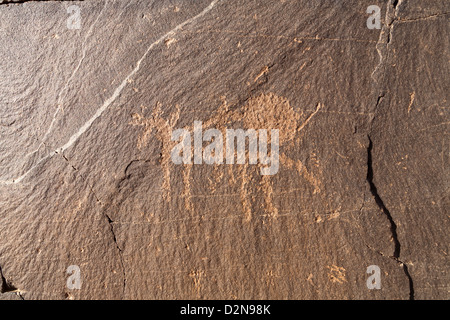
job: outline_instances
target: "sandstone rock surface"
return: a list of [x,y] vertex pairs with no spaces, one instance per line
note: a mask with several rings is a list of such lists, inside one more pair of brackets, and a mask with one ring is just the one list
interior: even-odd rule
[[[151,1],[88,1],[0,1],[0,176],[0,299],[449,299],[449,111],[449,1],[358,1],[292,0],[268,1],[191,0]],[[194,121],[202,121],[204,129],[280,129],[280,165],[277,175],[261,176],[259,164],[175,165],[169,157],[172,149],[171,132],[182,127],[192,131]],[[366,8],[372,4],[381,7],[382,29],[368,29]],[[380,266],[381,290],[369,290],[366,285],[369,265]],[[80,266],[81,289],[69,289],[67,267]],[[66,11],[70,5],[80,7],[80,29],[68,28],[67,22],[75,13]]]

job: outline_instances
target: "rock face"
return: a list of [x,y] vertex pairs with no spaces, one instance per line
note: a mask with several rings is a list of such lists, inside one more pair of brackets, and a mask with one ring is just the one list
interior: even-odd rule
[[[0,105],[0,299],[449,299],[448,255],[449,205],[449,30],[449,1],[270,1],[184,0],[162,1],[87,1],[76,2],[0,1]],[[262,164],[175,164],[170,157],[175,144],[171,133],[180,128],[193,133],[195,121],[202,121],[202,129],[279,130],[279,168],[275,175],[261,175]],[[369,5],[381,8],[381,29],[368,29]],[[368,289],[368,266],[380,267],[380,289]]]

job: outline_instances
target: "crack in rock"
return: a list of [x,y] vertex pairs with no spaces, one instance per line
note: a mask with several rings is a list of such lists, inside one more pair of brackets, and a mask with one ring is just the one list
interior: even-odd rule
[[[390,224],[390,229],[394,243],[394,250],[393,255],[387,257],[394,259],[403,269],[404,273],[408,279],[410,292],[409,293],[410,300],[414,300],[414,283],[407,266],[404,262],[400,260],[401,244],[398,238],[397,230],[397,226],[390,212],[387,208],[378,192],[373,180],[374,176],[372,162],[372,152],[373,144],[369,134],[369,145],[367,149],[367,181],[370,187],[370,190],[374,198],[377,205],[382,211],[387,218]],[[385,17],[385,23],[380,33],[380,36],[376,46],[376,49],[381,59],[372,73],[372,77],[378,86],[386,81],[381,81],[387,74],[385,61],[389,59],[389,46],[393,38],[393,34],[394,24],[397,19],[398,13],[398,8],[404,0],[390,0],[387,5],[387,9]],[[380,85],[379,87],[381,92],[378,96],[374,110],[374,115],[371,121],[372,123],[376,116],[376,111],[386,95],[386,91]],[[380,76],[376,76],[376,74],[381,67],[383,72]],[[383,256],[385,255],[377,251],[377,252]]]
[[[106,218],[110,227],[111,232],[113,237],[113,240],[117,248],[123,275],[123,296],[125,296],[126,282],[126,274],[124,261],[123,257],[122,250],[119,246],[117,240],[114,230],[113,225],[114,221],[107,215],[109,214],[103,213]],[[96,194],[93,188],[88,182],[86,177],[82,174],[80,172],[69,160],[65,155],[56,151],[55,150],[55,154],[60,155],[68,164],[73,170],[77,172],[86,183],[88,186],[92,194],[98,203],[100,203],[103,208],[103,204],[102,202]],[[1,273],[1,268],[0,270],[0,275]],[[5,281],[2,282],[5,283]]]
[[399,19],[396,21],[399,23],[404,23],[420,21],[437,18],[448,15],[450,14],[450,12],[442,12],[434,14],[425,16],[413,18]]
[[123,254],[122,250],[118,244],[113,224],[114,222],[109,216],[109,215],[105,213],[104,215],[107,219],[113,238],[113,240],[117,248],[120,259],[120,263],[122,268],[123,276],[123,300],[125,296],[126,284],[127,281],[126,272],[123,256]]
[[[367,171],[367,181],[369,184],[371,192],[374,198],[376,203],[381,210],[387,218],[390,224],[390,229],[394,243],[394,251],[392,255],[388,257],[393,259],[400,264],[409,282],[410,293],[409,294],[410,300],[414,300],[414,283],[411,275],[410,274],[406,263],[400,260],[401,244],[398,237],[397,230],[397,225],[394,220],[390,212],[387,208],[379,194],[375,185],[373,181],[374,173],[373,175],[372,156],[372,152],[373,144],[371,139],[369,135],[369,141],[367,163],[368,170]],[[377,252],[383,256],[387,256],[386,255],[378,251]]]
[[394,250],[393,256],[397,258],[400,257],[401,245],[398,239],[397,230],[397,226],[395,222],[392,217],[391,213],[389,211],[386,207],[383,201],[379,195],[376,187],[373,181],[372,155],[372,151],[373,145],[372,141],[369,136],[368,156],[368,160],[367,180],[369,184],[371,192],[374,198],[377,205],[381,209],[388,219],[390,223],[391,227],[391,232],[394,242],[395,249]]
[[0,293],[17,292],[18,292],[18,289],[12,285],[9,281],[7,281],[3,273],[2,268],[0,265],[0,278],[1,282]]
[[[388,47],[392,40],[393,35],[394,23],[397,19],[398,10],[397,9],[403,0],[390,0],[387,5],[384,24],[380,32],[380,35],[375,47],[377,52],[379,56],[379,61],[371,75],[373,80],[379,85],[377,78],[382,78],[386,73],[386,66],[383,67],[383,72],[380,77],[377,77],[376,74],[381,67],[383,66],[389,55]],[[383,83],[383,81],[380,82]]]
[[[114,221],[110,218],[108,214],[104,213],[104,215],[106,218],[110,227],[111,232],[113,237],[113,240],[117,248],[119,256],[121,266],[123,274],[123,295],[125,295],[126,281],[126,275],[124,262],[123,257],[122,250],[119,246],[117,240],[114,230],[113,225]],[[98,203],[103,207],[103,203],[102,202],[96,194],[93,188],[88,182],[86,177],[82,174],[80,172],[69,160],[65,155],[56,151],[55,150],[55,154],[60,155],[68,164],[73,170],[77,172],[86,183],[88,186],[92,194]]]

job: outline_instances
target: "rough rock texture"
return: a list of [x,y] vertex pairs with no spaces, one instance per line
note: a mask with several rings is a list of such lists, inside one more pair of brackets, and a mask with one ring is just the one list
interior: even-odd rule
[[[0,1],[0,135],[0,299],[449,299],[448,255],[449,203],[449,96],[449,1],[290,1],[173,0],[169,1],[87,1],[78,2]],[[192,127],[195,120],[202,121],[204,128],[280,129],[280,170],[275,176],[261,176],[258,165],[174,165],[170,159],[172,130]],[[375,4],[382,8],[382,30],[366,28],[367,6]],[[382,272],[381,290],[368,290],[366,268],[377,264]],[[80,266],[82,285],[80,291],[67,288],[68,266]],[[81,8],[81,29],[67,29],[68,6],[76,4]]]

